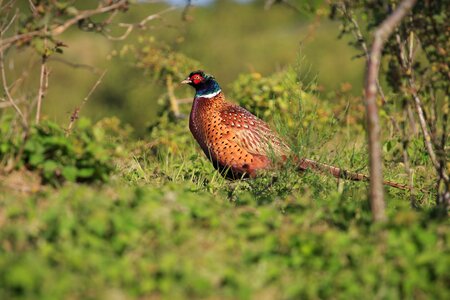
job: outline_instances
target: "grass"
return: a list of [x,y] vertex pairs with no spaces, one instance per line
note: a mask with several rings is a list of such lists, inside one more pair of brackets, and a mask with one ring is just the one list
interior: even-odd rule
[[[265,299],[331,298],[344,299],[360,297],[391,299],[395,298],[448,299],[449,233],[447,219],[435,219],[432,214],[430,195],[422,195],[423,202],[417,210],[410,209],[408,193],[387,188],[389,222],[381,226],[373,226],[366,196],[366,185],[362,183],[343,182],[315,173],[298,174],[289,167],[254,180],[230,182],[218,175],[192,142],[186,145],[182,153],[147,148],[143,142],[133,142],[122,157],[115,160],[116,168],[108,182],[91,184],[67,183],[60,187],[42,186],[39,192],[30,194],[16,193],[4,186],[0,195],[0,298],[5,299],[40,299],[159,298],[176,299],[180,298]],[[362,164],[366,158],[362,149],[343,151],[328,158],[337,164]],[[386,177],[393,177],[397,170],[389,168]],[[326,147],[316,154],[325,158]]]
[[216,176],[212,169],[197,156],[195,161],[172,156],[156,164],[148,160],[142,164],[135,159],[116,178],[105,184],[91,186],[69,183],[58,189],[44,187],[38,194],[30,195],[4,193],[0,196],[1,218],[0,294],[3,299],[53,299],[70,298],[93,299],[119,297],[128,298],[286,298],[350,298],[359,296],[389,298],[447,298],[448,294],[448,220],[432,220],[427,209],[412,211],[398,192],[388,193],[390,221],[382,227],[372,226],[363,184],[344,183],[337,187],[334,180],[316,174],[294,175],[283,172],[275,183],[270,177],[234,184]]
[[[252,180],[229,181],[220,176],[206,159],[188,132],[187,120],[173,121],[164,113],[146,140],[137,140],[115,119],[106,119],[95,125],[81,120],[70,139],[63,139],[63,130],[35,130],[34,147],[28,148],[30,158],[37,153],[45,160],[50,148],[56,170],[46,173],[48,185],[39,184],[39,165],[33,173],[20,168],[2,179],[0,186],[0,299],[300,299],[340,299],[369,298],[392,299],[449,299],[450,235],[448,218],[436,214],[431,166],[420,142],[413,140],[410,155],[413,162],[416,186],[431,190],[414,192],[416,208],[411,208],[409,192],[386,188],[388,222],[380,225],[373,225],[367,197],[367,184],[336,180],[328,176],[311,172],[299,173],[290,165]],[[292,118],[292,114],[281,114],[276,123],[296,151],[303,156],[366,173],[367,158],[363,129],[356,120],[352,125],[326,108],[334,106],[314,96],[303,95],[298,126],[286,127],[282,117]],[[385,179],[406,182],[397,140],[393,137],[385,137],[392,144],[384,147]],[[58,170],[69,163],[75,175],[88,166],[100,172],[90,178],[73,176],[61,177]],[[3,157],[15,157],[17,143],[16,139],[0,143]],[[289,100],[290,94],[280,93],[276,101]],[[71,145],[85,145],[86,151],[73,150]],[[22,164],[25,168],[30,162],[25,159]],[[359,111],[349,111],[354,117]]]

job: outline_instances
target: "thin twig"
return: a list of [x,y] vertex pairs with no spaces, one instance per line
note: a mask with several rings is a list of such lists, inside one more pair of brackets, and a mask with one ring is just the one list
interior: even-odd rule
[[128,4],[128,0],[121,0],[109,6],[104,6],[106,7],[99,6],[98,8],[91,10],[86,10],[81,12],[76,16],[73,18],[67,21],[63,24],[53,29],[51,33],[53,36],[58,35],[62,33],[66,30],[71,26],[78,23],[80,20],[88,18],[95,15],[104,13],[121,8],[127,5]]
[[427,150],[428,153],[433,164],[438,171],[439,167],[439,164],[437,160],[435,152],[433,148],[431,137],[428,128],[426,118],[424,113],[423,106],[422,102],[417,92],[417,88],[416,87],[415,82],[411,77],[408,81],[410,87],[410,91],[413,97],[416,110],[417,114],[419,118],[419,122],[422,132]]
[[[28,127],[28,122],[20,108],[19,108],[15,102],[15,101],[10,93],[6,78],[6,75],[4,63],[4,53],[2,49],[0,49],[0,71],[2,79],[2,83],[4,91],[6,95],[6,97],[17,113],[20,117],[23,126],[26,128]],[[2,38],[2,34],[0,34],[0,41]]]
[[308,24],[308,29],[305,35],[298,44],[302,45],[306,44],[306,42],[313,38],[315,34],[317,29],[321,24],[321,16],[318,12],[315,16],[314,20],[309,26]]
[[386,219],[383,189],[382,161],[380,137],[380,127],[377,103],[376,104],[377,87],[376,83],[378,76],[382,50],[386,41],[403,18],[412,8],[417,0],[403,0],[392,14],[388,16],[374,32],[374,40],[371,49],[367,66],[366,82],[365,87],[365,103],[366,107],[367,123],[370,169],[370,202],[374,221],[382,221]]
[[170,104],[171,110],[175,117],[179,117],[180,116],[180,112],[178,104],[176,97],[174,93],[174,90],[172,76],[170,75],[168,75],[166,81],[166,85],[168,93],[168,96]]
[[[35,121],[36,124],[39,124],[41,115],[41,112],[42,102],[48,87],[48,72],[46,64],[47,60],[47,38],[45,38],[44,41],[44,52],[42,55],[40,73],[40,81],[38,93],[36,110]],[[44,27],[47,28],[47,26]]]
[[118,41],[123,40],[128,37],[135,28],[145,29],[148,22],[159,18],[164,14],[174,10],[177,8],[173,6],[156,13],[148,16],[139,22],[137,23],[119,23],[118,26],[124,28],[126,28],[125,32],[121,35],[117,37],[110,36],[105,34],[105,36],[109,39],[114,41]]
[[[368,48],[365,40],[359,25],[357,21],[353,16],[352,12],[348,10],[344,2],[343,4],[337,7],[342,11],[342,12],[349,22],[350,21],[352,24],[352,32],[355,38],[363,51],[366,58],[366,64],[370,58],[370,56]],[[383,106],[386,102],[386,100],[384,92],[380,84],[379,79],[378,77],[376,80],[376,84],[378,92],[382,100]]]
[[[11,102],[7,101],[6,99],[0,98],[0,109],[3,109],[8,108],[13,106]],[[25,102],[24,100],[19,100],[15,102],[17,104]]]
[[[441,143],[440,148],[443,153],[440,156],[440,166],[439,175],[440,173],[439,179],[437,183],[438,191],[442,181],[444,185],[442,192],[438,193],[438,203],[444,206],[446,212],[450,206],[450,185],[448,179],[446,181],[444,176],[447,171],[447,167],[446,160],[447,162],[445,146],[446,148],[447,130],[449,115],[449,109],[448,100],[449,102],[448,96],[446,96],[444,103],[447,103],[447,105],[444,104],[443,111],[443,115],[442,122],[443,120],[442,130],[443,130],[441,138]],[[449,90],[447,87],[447,95],[448,95]]]
[[29,0],[29,2],[30,8],[33,13],[34,14],[35,14],[37,10],[36,11],[36,6],[34,5],[33,0]]
[[176,99],[176,100],[178,104],[183,104],[192,103],[193,101],[193,99],[191,98],[180,98]]
[[265,4],[264,5],[264,9],[267,10],[271,9],[272,6],[276,4],[283,4],[287,7],[293,10],[298,13],[301,13],[301,10],[297,7],[286,0],[266,0]]
[[98,74],[100,73],[100,69],[96,67],[86,64],[79,63],[75,63],[68,60],[66,60],[60,57],[51,57],[47,60],[50,61],[54,61],[62,63],[74,68],[78,69],[78,68],[82,69],[86,69],[94,73],[94,74]]
[[[76,16],[68,20],[62,24],[50,29],[49,34],[51,36],[56,36],[61,34],[73,25],[77,24],[80,20],[88,18],[95,15],[101,14],[125,7],[128,5],[128,0],[121,0],[108,6],[100,6],[95,9],[89,10],[80,11]],[[15,35],[9,38],[1,40],[0,45],[0,50],[3,51],[5,50],[15,43],[20,40],[28,40],[34,37],[39,36],[45,36],[47,30],[43,28],[43,29]]]
[[118,12],[117,10],[116,10],[112,12],[108,18],[107,16],[107,19],[102,22],[102,26],[106,26],[112,23],[113,19],[117,16]]
[[432,86],[428,86],[428,92],[430,99],[431,102],[430,107],[430,112],[429,125],[431,134],[435,139],[434,143],[437,144],[439,143],[438,140],[437,126],[438,118],[438,113],[437,100]]
[[14,21],[17,17],[18,13],[16,12],[11,19],[7,25],[3,28],[2,27],[1,34],[2,35],[7,32],[10,27],[13,23]]
[[[431,136],[429,132],[427,119],[424,112],[423,105],[420,97],[418,93],[418,89],[415,81],[412,75],[412,60],[410,60],[406,57],[411,57],[411,53],[407,56],[400,36],[398,32],[396,35],[396,39],[399,49],[399,54],[401,65],[408,77],[409,92],[412,96],[415,109],[419,119],[419,122],[422,134],[424,138],[424,142],[431,161],[434,167],[438,174],[440,174],[441,167],[433,147],[432,140]],[[449,180],[449,176],[444,172],[441,176],[447,181]]]
[[186,0],[186,4],[183,9],[182,14],[182,20],[184,21],[188,21],[188,13],[190,9],[191,6],[192,8],[192,0]]
[[13,5],[15,1],[16,3],[16,0],[11,0],[3,5],[3,0],[0,0],[0,11],[2,11],[7,8],[10,9]]
[[415,207],[416,203],[415,199],[414,190],[413,172],[410,163],[409,156],[407,151],[410,140],[409,138],[410,136],[408,131],[407,133],[407,128],[409,128],[406,124],[407,115],[407,111],[403,110],[404,117],[405,121],[402,127],[402,131],[396,122],[397,126],[396,129],[398,132],[402,132],[402,153],[404,165],[404,167],[408,176],[410,195],[410,203],[412,207]]
[[100,76],[87,95],[83,100],[79,107],[75,108],[70,118],[70,121],[66,130],[66,136],[68,136],[71,134],[72,128],[74,124],[79,117],[79,114],[81,110],[87,102],[92,94],[101,82],[107,71],[106,69]]

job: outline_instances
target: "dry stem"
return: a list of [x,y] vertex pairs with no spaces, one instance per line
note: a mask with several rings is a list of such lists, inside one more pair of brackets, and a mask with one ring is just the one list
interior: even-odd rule
[[[352,31],[353,34],[363,51],[366,58],[366,62],[368,62],[370,58],[370,56],[368,48],[358,23],[356,19],[354,18],[352,13],[347,8],[344,2],[343,4],[339,7],[342,12],[347,19],[347,20],[351,22],[353,26]],[[384,92],[379,82],[379,78],[377,76],[376,81],[376,85],[383,104],[385,104],[386,100]]]
[[174,92],[172,76],[170,75],[168,75],[166,81],[166,83],[171,110],[175,117],[179,117],[180,116],[180,112],[178,102],[175,96]]
[[[399,48],[399,55],[401,64],[408,77],[409,92],[414,100],[414,106],[417,113],[422,134],[424,138],[424,142],[431,161],[437,173],[447,182],[449,181],[449,177],[444,170],[442,173],[441,165],[438,160],[434,149],[431,136],[428,127],[428,123],[423,108],[423,104],[419,95],[417,86],[413,76],[412,64],[413,54],[413,50],[412,43],[410,40],[409,49],[409,55],[406,54],[399,34],[397,32],[396,36],[396,40]],[[409,38],[412,39],[413,35]]]
[[39,125],[41,115],[41,111],[42,103],[44,96],[48,87],[48,72],[46,64],[47,58],[47,54],[45,53],[47,50],[47,39],[44,39],[44,54],[42,54],[41,66],[40,73],[40,81],[38,93],[36,110],[35,123]]
[[123,40],[128,37],[131,32],[136,28],[145,28],[146,25],[149,21],[157,19],[161,17],[161,15],[174,10],[177,7],[170,7],[160,12],[150,15],[145,18],[138,23],[119,23],[118,26],[125,28],[126,28],[125,32],[120,36],[119,37],[115,37],[108,35],[106,35],[107,38],[111,40],[118,41]]
[[79,107],[75,108],[70,118],[70,121],[66,130],[66,136],[68,136],[71,134],[72,128],[74,124],[79,117],[79,114],[81,110],[87,102],[89,98],[101,82],[107,71],[106,69],[100,76],[87,95],[83,100]]
[[[124,7],[128,6],[128,0],[121,0],[117,2],[107,6],[100,6],[96,9],[80,11],[78,15],[68,20],[62,24],[50,29],[49,34],[51,36],[56,36],[61,34],[74,24],[83,19],[85,19],[95,15],[104,13],[108,12]],[[29,32],[21,34],[18,34],[6,39],[2,39],[0,42],[0,51],[4,51],[19,40],[27,40],[37,36],[45,36],[47,31],[45,28],[38,30]]]
[[[10,93],[6,78],[6,75],[4,63],[4,54],[2,49],[0,49],[0,73],[2,78],[2,82],[3,88],[7,98],[11,105],[15,110],[20,117],[23,126],[26,128],[28,127],[28,123],[26,118],[21,110],[18,106]],[[0,34],[0,40],[2,40],[2,34]]]

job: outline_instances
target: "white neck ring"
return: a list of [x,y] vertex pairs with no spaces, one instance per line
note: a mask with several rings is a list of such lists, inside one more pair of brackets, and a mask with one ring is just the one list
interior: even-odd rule
[[217,91],[209,94],[203,95],[197,95],[198,98],[212,98],[218,95],[221,91],[220,89]]

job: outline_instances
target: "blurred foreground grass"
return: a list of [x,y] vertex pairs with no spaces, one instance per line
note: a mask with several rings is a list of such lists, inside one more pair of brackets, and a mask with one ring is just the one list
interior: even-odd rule
[[47,186],[31,197],[5,189],[0,193],[0,298],[5,299],[104,299],[162,298],[173,299],[198,298],[264,299],[333,298],[386,298],[445,299],[449,297],[449,240],[448,219],[436,219],[428,203],[423,203],[419,209],[411,210],[406,192],[389,190],[387,197],[390,221],[381,227],[372,225],[364,184],[342,183],[337,187],[334,179],[311,173],[300,175],[289,170],[280,172],[275,180],[271,177],[263,177],[256,180],[232,183],[221,178],[199,153],[158,157],[145,150],[117,163],[117,170],[108,183],[89,185],[69,183],[58,189]]

